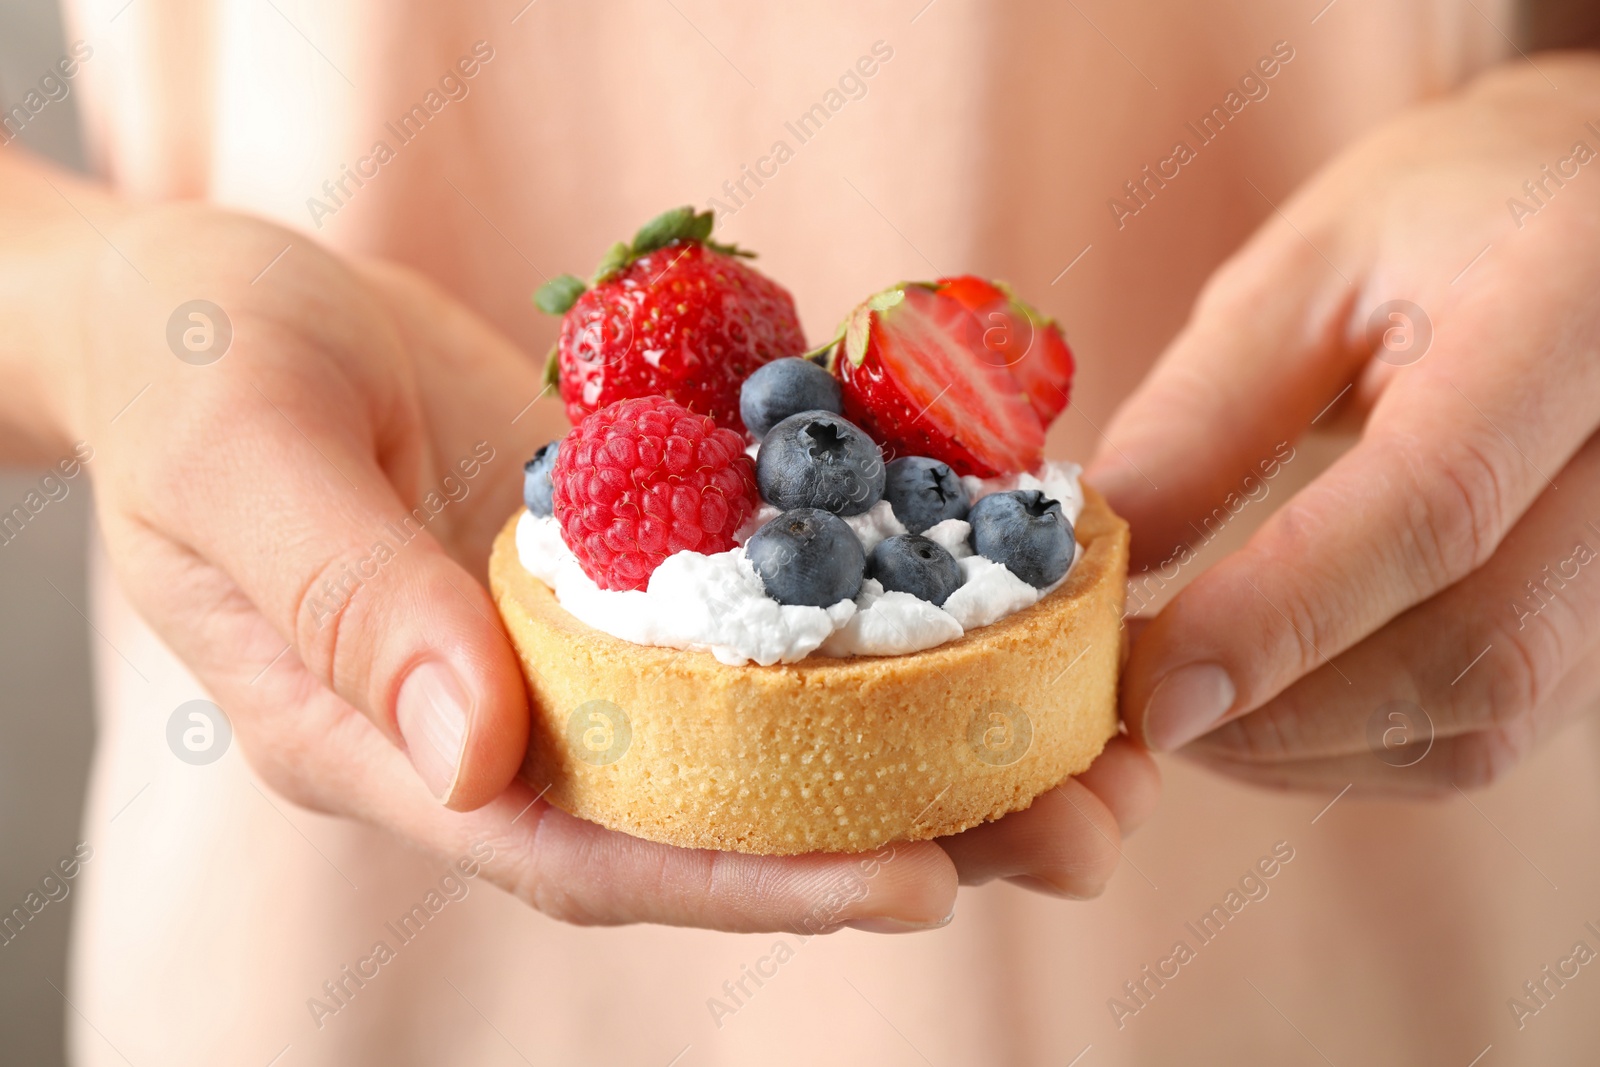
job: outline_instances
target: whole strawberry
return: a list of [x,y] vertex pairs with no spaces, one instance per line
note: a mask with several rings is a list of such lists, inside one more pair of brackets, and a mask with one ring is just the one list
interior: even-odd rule
[[587,417],[562,440],[551,476],[553,512],[565,541],[586,573],[601,589],[645,589],[652,573],[669,556],[685,550],[711,554],[734,548],[733,535],[760,505],[753,467],[741,436],[663,396],[651,396],[618,401]]
[[617,243],[606,253],[589,286],[572,275],[561,275],[542,286],[533,299],[541,311],[563,315],[560,337],[546,369],[546,383],[558,386],[569,419],[575,426],[587,415],[618,400],[654,395],[666,396],[737,431],[743,429],[739,411],[740,385],[753,370],[774,359],[802,354],[806,346],[790,293],[740,261],[754,254],[709,240],[713,214],[682,207],[667,212],[641,227],[631,244]]

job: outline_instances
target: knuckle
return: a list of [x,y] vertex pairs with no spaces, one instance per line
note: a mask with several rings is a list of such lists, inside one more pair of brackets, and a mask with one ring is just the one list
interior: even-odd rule
[[[1310,588],[1337,589],[1339,585],[1314,579],[1310,583],[1299,581],[1284,584],[1268,593],[1253,586],[1250,595],[1266,601],[1267,613],[1265,617],[1269,626],[1275,621],[1280,623],[1278,646],[1292,646],[1294,671],[1291,676],[1297,678],[1327,662],[1342,646],[1325,609],[1312,602]],[[1272,694],[1262,693],[1258,697],[1263,698]]]
[[1474,437],[1463,437],[1443,447],[1419,448],[1419,442],[1404,440],[1394,442],[1393,453],[1405,461],[1411,509],[1409,525],[1417,557],[1433,590],[1443,588],[1473,572],[1489,559],[1508,529],[1505,488],[1506,474],[1492,451]]
[[313,675],[340,693],[351,692],[341,668],[353,661],[350,654],[360,627],[363,575],[360,568],[364,560],[356,560],[335,553],[322,563],[298,591],[292,602],[296,651]]
[[1486,684],[1475,696],[1481,703],[1479,719],[1498,727],[1511,728],[1542,705],[1563,676],[1567,658],[1560,631],[1557,627],[1535,623],[1515,629],[1502,622],[1489,644],[1505,652],[1496,657],[1492,668],[1486,675]]

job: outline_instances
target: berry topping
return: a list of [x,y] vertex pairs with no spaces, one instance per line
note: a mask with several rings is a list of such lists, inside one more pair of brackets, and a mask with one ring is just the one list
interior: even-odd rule
[[587,417],[562,440],[552,472],[554,513],[566,543],[590,578],[603,589],[642,589],[662,560],[684,550],[710,554],[734,548],[733,535],[759,505],[753,468],[740,435],[662,396],[621,400]]
[[746,541],[745,552],[770,597],[782,604],[827,607],[844,600],[855,599],[864,578],[865,556],[853,529],[835,514],[806,506],[784,512],[761,527]]
[[953,298],[973,313],[981,330],[979,351],[987,363],[1007,368],[1025,392],[1042,425],[1047,428],[1068,404],[1075,370],[1074,359],[1057,323],[1016,297],[1004,283],[993,283],[971,275],[940,279],[936,284],[941,294]]
[[548,443],[537,450],[532,458],[524,464],[525,474],[523,496],[527,510],[537,516],[548,517],[553,513],[551,472],[555,464],[560,445],[559,439]]
[[880,449],[861,429],[840,416],[826,411],[807,411],[790,416],[773,427],[765,437],[757,457],[757,479],[763,499],[781,509],[818,508],[841,515],[858,515],[867,511],[882,498],[886,475]]
[[758,439],[763,437],[780,421],[799,412],[819,410],[837,413],[842,411],[839,381],[820,365],[804,358],[786,357],[761,366],[744,381],[740,394],[740,411],[745,428]]
[[985,496],[972,505],[969,516],[972,546],[977,554],[1002,564],[1020,579],[1037,588],[1043,588],[1060,579],[1071,564],[1075,551],[1073,531],[1058,502],[1035,490],[1017,490]]
[[927,283],[906,283],[877,294],[851,312],[835,341],[827,346],[829,367],[842,381],[844,414],[862,426],[891,453],[927,456],[947,463],[957,474],[987,476],[1035,469],[1041,460],[1045,428],[1068,404],[1074,369],[1073,357],[1056,323],[1025,304],[1002,285],[968,275]]
[[709,240],[713,216],[683,206],[646,223],[630,244],[618,243],[608,251],[589,286],[569,274],[557,277],[537,291],[534,302],[545,312],[563,315],[560,336],[546,372],[547,382],[558,385],[569,418],[575,425],[590,413],[622,399],[662,394],[735,430],[744,428],[739,413],[740,384],[758,367],[774,359],[802,354],[807,346],[789,293],[739,260],[752,254]]
[[967,518],[969,508],[969,497],[959,478],[947,464],[927,457],[912,456],[895,459],[887,465],[883,496],[890,504],[897,519],[913,534],[920,534],[943,520]]
[[873,549],[869,558],[867,576],[878,580],[885,590],[905,592],[936,605],[943,605],[947,598],[964,583],[964,574],[960,565],[947,549],[926,537],[914,534],[893,536],[879,542]]

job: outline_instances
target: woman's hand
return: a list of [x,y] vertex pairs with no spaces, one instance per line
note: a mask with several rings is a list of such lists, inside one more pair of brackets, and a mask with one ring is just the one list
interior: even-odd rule
[[1484,784],[1503,772],[1565,717],[1600,702],[1600,298],[1600,59],[1544,55],[1491,74],[1459,96],[1413,111],[1341,155],[1274,214],[1205,289],[1187,326],[1107,432],[1112,442],[1089,473],[1132,524],[1140,561],[1153,566],[1193,539],[1230,493],[1243,497],[1288,441],[1339,420],[1363,426],[1358,444],[1275,513],[1241,550],[1222,559],[1175,597],[1137,640],[1124,679],[1124,711],[1134,734],[1159,750],[1179,748],[1239,777],[1284,786],[1336,789],[1350,782],[1414,792]]
[[[959,881],[1005,878],[1072,897],[1097,894],[1116,865],[1119,836],[1144,819],[1159,787],[1148,755],[1119,739],[1088,773],[1050,792],[1028,811],[940,843],[902,844],[867,857],[815,856],[781,859],[674,849],[610,832],[549,807],[516,775],[528,739],[528,709],[518,663],[481,580],[493,534],[520,503],[521,462],[541,441],[528,406],[541,394],[540,371],[525,354],[440,290],[398,267],[342,261],[288,230],[195,205],[116,212],[102,206],[84,270],[66,272],[84,314],[79,354],[50,398],[67,434],[91,443],[100,522],[114,570],[135,605],[227,711],[246,757],[274,788],[300,805],[377,824],[448,862],[481,839],[494,847],[485,874],[541,910],[578,923],[649,921],[737,930],[853,926],[875,930],[919,929],[947,921]],[[212,302],[231,324],[231,343],[221,352],[221,317],[208,308],[168,329],[176,308],[199,297]]]

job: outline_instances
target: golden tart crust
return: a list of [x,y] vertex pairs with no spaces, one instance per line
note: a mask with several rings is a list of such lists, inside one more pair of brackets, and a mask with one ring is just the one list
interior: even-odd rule
[[524,668],[532,713],[531,737],[522,775],[556,807],[607,827],[664,844],[763,854],[868,851],[884,843],[946,836],[1029,806],[1037,795],[1088,767],[1117,729],[1116,687],[1122,652],[1128,527],[1093,489],[1085,487],[1086,502],[1074,532],[1085,550],[1062,585],[1039,603],[937,648],[901,656],[839,659],[814,655],[795,665],[725,666],[709,654],[637,645],[593,629],[569,614],[517,558],[515,514],[496,538],[490,564],[490,587]]

